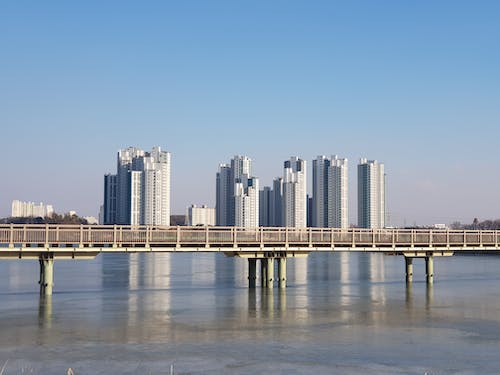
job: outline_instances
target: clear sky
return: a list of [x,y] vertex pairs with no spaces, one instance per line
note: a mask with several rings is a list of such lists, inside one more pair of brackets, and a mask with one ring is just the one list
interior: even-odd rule
[[425,0],[421,1],[296,1],[292,0],[268,1],[8,1],[0,1],[0,141],[3,169],[0,182],[0,217],[9,216],[12,199],[52,203],[58,212],[75,210],[82,215],[96,215],[102,200],[103,174],[115,171],[117,149],[134,145],[148,150],[156,144],[172,152],[172,213],[184,213],[186,206],[193,203],[214,205],[215,175],[219,163],[226,162],[235,154],[245,154],[254,160],[254,173],[265,186],[282,173],[282,162],[294,154],[307,160],[311,172],[311,160],[320,154],[346,156],[350,164],[350,222],[356,219],[356,166],[360,156],[385,162],[388,187],[387,201],[391,224],[426,224],[500,217],[500,1]]

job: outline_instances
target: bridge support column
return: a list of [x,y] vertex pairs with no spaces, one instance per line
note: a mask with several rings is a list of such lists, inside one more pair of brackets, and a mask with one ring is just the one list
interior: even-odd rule
[[267,259],[267,288],[271,288],[271,290],[274,286],[274,258],[270,257],[268,258]]
[[413,258],[411,257],[405,257],[406,271],[406,281],[407,283],[411,283],[413,280]]
[[256,266],[257,260],[255,259],[249,258],[251,259],[248,259],[249,270],[248,272],[249,288],[255,288],[256,286]]
[[433,275],[434,271],[433,260],[433,256],[428,256],[425,258],[426,264],[426,280],[428,284],[432,284],[433,282]]
[[262,258],[260,261],[261,265],[261,287],[263,288],[267,287],[267,269],[268,267],[267,260],[266,258]]
[[53,283],[53,271],[54,261],[53,257],[49,254],[45,254],[40,256],[39,260],[40,268],[40,278],[39,282],[40,286],[40,294],[48,296],[48,295],[52,295]]
[[286,288],[286,258],[284,257],[280,258],[279,257],[278,272],[279,284],[279,288]]

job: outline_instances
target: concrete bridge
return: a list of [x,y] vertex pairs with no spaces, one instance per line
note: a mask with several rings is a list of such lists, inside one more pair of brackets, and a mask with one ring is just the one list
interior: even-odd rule
[[[302,257],[314,252],[373,252],[404,256],[407,283],[413,280],[413,258],[424,258],[426,263],[426,280],[430,285],[434,280],[433,256],[451,256],[456,252],[499,251],[500,231],[460,230],[364,229],[310,228],[280,228],[192,227],[71,225],[0,225],[0,259],[37,259],[40,264],[40,294],[51,295],[53,286],[53,265],[55,259],[92,259],[100,253],[147,252],[223,252],[226,256],[247,258],[249,266],[249,287],[256,287],[257,263],[259,259],[261,270],[261,286],[272,289],[276,280],[280,288],[286,287],[286,258]],[[278,275],[275,279],[275,263],[278,263]]]

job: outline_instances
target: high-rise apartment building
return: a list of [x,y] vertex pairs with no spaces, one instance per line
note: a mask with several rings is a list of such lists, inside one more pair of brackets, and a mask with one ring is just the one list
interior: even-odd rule
[[313,186],[312,209],[312,224],[316,227],[323,227],[348,228],[348,160],[334,156],[330,157],[322,156],[318,156],[313,162]]
[[375,160],[360,159],[358,167],[358,226],[362,228],[383,228],[385,225],[385,178],[384,165]]
[[198,225],[207,226],[211,226],[215,225],[215,208],[210,208],[205,205],[199,207],[195,205],[191,205],[193,206],[188,207],[187,217],[187,221],[189,226],[200,226]]
[[300,158],[292,157],[291,159],[284,162],[283,193],[282,210],[283,214],[282,218],[284,226],[289,227],[303,228],[307,227],[307,203],[306,180],[306,162]]
[[119,151],[117,159],[117,175],[105,175],[104,186],[103,220],[105,224],[156,225],[170,225],[170,153],[162,150],[158,147],[154,147],[151,152],[146,152],[138,148],[131,147]]
[[26,202],[17,200],[13,200],[11,208],[11,217],[50,217],[54,214],[54,210],[52,205],[46,205],[42,203],[36,204],[33,202]]
[[220,164],[216,179],[216,224],[220,226],[232,226],[257,227],[259,219],[259,206],[258,179],[251,176],[251,159],[245,156],[240,156],[236,155],[229,164]]
[[283,214],[283,209],[282,205],[283,197],[283,178],[276,178],[273,182],[273,187],[264,187],[260,192],[259,204],[260,226],[269,227],[278,227],[283,226],[282,218]]

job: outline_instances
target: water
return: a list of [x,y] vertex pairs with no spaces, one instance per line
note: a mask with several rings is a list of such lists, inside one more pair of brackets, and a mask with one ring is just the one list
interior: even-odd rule
[[414,260],[414,284],[409,289],[404,282],[404,258],[370,254],[314,254],[305,259],[291,259],[287,263],[288,286],[286,290],[247,289],[247,264],[245,260],[214,254],[104,254],[91,261],[56,261],[54,295],[50,298],[40,299],[38,293],[38,263],[34,261],[0,261],[0,370],[5,363],[4,374],[66,374],[69,367],[77,374],[218,374],[261,374],[266,373],[313,374],[498,374],[500,370],[500,256],[457,256],[449,258],[435,258],[435,284],[427,288],[423,260]]

